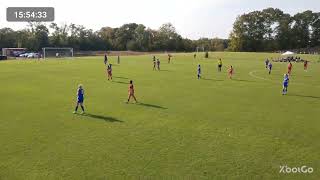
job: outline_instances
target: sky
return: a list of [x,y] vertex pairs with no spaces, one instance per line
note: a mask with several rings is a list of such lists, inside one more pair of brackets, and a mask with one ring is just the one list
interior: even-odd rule
[[87,0],[85,1],[74,0],[0,0],[0,28],[9,27],[16,30],[26,27],[26,23],[20,22],[6,22],[6,7],[55,7],[55,21],[57,24],[70,23],[78,24],[94,30],[98,30],[102,27],[118,27],[126,23],[137,23],[142,24],[153,29],[158,29],[162,24],[170,22],[176,27],[177,32],[185,38],[196,39],[203,37],[214,38],[212,37],[227,38],[232,29],[233,24],[237,17],[239,15],[256,10],[261,10],[269,7],[278,8],[289,14],[293,14],[307,10],[311,10],[316,12],[320,12],[320,0]]

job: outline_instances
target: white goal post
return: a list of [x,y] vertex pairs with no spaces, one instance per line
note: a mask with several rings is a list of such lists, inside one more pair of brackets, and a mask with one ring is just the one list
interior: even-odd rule
[[49,47],[46,47],[42,48],[42,54],[44,59],[47,58],[58,58],[73,57],[74,53],[73,55],[73,48],[65,48]]
[[196,47],[196,51],[198,54],[200,50],[200,52],[205,52],[205,50],[204,46],[198,46]]

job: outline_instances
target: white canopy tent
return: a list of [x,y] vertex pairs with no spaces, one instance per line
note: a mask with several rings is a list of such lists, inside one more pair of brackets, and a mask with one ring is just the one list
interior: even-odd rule
[[280,54],[283,56],[294,55],[296,53],[289,51],[284,52],[286,53]]

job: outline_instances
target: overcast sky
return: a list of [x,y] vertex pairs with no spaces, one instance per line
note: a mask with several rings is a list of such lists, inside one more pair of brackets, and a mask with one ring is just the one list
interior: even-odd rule
[[104,26],[117,27],[127,23],[139,23],[156,30],[163,23],[171,22],[182,36],[193,39],[197,39],[200,37],[216,37],[227,38],[232,28],[233,23],[238,15],[255,10],[260,10],[270,7],[279,8],[288,13],[292,14],[308,10],[320,12],[320,0],[86,0],[84,1],[75,0],[0,0],[0,28],[5,27],[10,27],[14,29],[20,29],[25,27],[26,23],[6,22],[6,8],[11,7],[38,6],[55,7],[55,22],[59,24],[64,23],[73,23],[83,25],[87,28],[97,30]]

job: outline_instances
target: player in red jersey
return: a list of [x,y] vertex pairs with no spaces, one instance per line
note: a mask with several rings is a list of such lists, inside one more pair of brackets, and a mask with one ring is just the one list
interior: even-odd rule
[[112,64],[109,64],[107,67],[107,72],[108,80],[110,80],[111,79],[112,81]]
[[288,64],[288,74],[290,75],[292,70],[292,66],[293,66],[291,62]]
[[231,80],[234,73],[234,69],[231,65],[228,71],[229,77]]
[[171,56],[172,58],[171,54],[168,54],[168,63],[172,62],[171,61]]
[[304,62],[304,70],[307,71],[308,65],[308,61],[306,59]]
[[135,98],[134,91],[134,87],[133,82],[134,81],[130,80],[129,89],[128,87],[128,92],[129,96],[128,94],[128,101],[127,102],[128,104],[132,96],[137,104],[136,96]]

